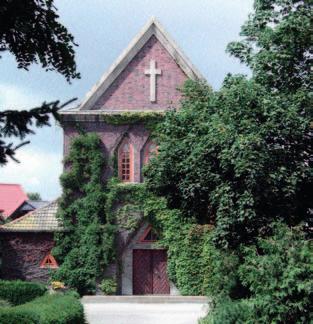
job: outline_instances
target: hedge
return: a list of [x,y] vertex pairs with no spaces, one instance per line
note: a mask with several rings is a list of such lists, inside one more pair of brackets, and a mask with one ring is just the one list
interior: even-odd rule
[[9,302],[14,305],[18,305],[23,304],[43,295],[46,293],[47,289],[43,284],[38,283],[26,282],[18,280],[14,281],[10,281],[0,280],[0,298],[5,300]]
[[81,324],[85,323],[83,307],[79,300],[72,295],[67,295],[55,294],[53,295],[47,295],[37,298],[32,301],[25,304],[9,308],[0,308],[0,324]]

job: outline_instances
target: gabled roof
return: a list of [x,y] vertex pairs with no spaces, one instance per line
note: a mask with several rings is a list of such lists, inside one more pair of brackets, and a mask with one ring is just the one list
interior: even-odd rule
[[33,209],[37,209],[45,206],[49,204],[50,202],[51,201],[35,200],[28,200],[27,202],[31,207],[32,205]]
[[56,216],[58,206],[57,201],[54,201],[49,204],[43,207],[30,212],[23,216],[6,224],[0,226],[0,232],[51,232],[60,231],[63,229]]
[[24,202],[28,200],[27,196],[24,192],[20,184],[0,184],[0,209],[2,214],[2,218],[5,219],[9,218]]
[[[203,76],[200,73],[192,64],[182,51],[157,20],[153,16],[135,38],[131,42],[124,52],[120,55],[116,61],[102,77],[86,96],[84,100],[78,108],[80,110],[90,110],[100,97],[110,86],[123,71],[130,62],[153,35],[154,35],[165,48],[180,67],[189,78],[195,80],[197,79],[204,80]],[[65,115],[66,111],[64,111]]]

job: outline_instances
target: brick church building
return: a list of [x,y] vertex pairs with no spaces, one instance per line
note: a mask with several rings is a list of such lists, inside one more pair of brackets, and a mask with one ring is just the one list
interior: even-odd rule
[[[181,94],[178,89],[188,79],[199,80],[203,78],[159,23],[153,18],[147,24],[88,94],[78,108],[60,112],[64,134],[64,157],[68,154],[72,139],[78,135],[78,126],[88,132],[96,132],[102,140],[105,155],[108,159],[117,156],[117,174],[122,182],[138,183],[142,181],[142,168],[158,148],[149,136],[149,132],[143,124],[137,123],[129,125],[112,125],[102,116],[127,113],[160,112],[180,107]],[[53,244],[53,232],[63,229],[56,219],[57,203],[53,202],[49,205],[30,213],[0,227],[0,237],[2,244],[1,273],[3,278],[17,278],[44,281],[48,279],[48,274],[51,267],[57,267],[57,261],[49,254]],[[166,268],[166,252],[153,244],[155,240],[149,224],[145,223],[134,233],[127,236],[119,251],[122,263],[122,273],[118,274],[115,264],[106,269],[110,274],[119,277],[119,294],[175,294],[179,293],[167,279]],[[113,176],[114,170],[107,168],[106,177]]]

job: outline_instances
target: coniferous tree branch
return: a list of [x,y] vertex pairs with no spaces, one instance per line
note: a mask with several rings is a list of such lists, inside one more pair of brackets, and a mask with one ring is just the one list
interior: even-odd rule
[[[80,74],[77,71],[74,47],[78,45],[74,41],[74,37],[68,32],[67,28],[58,21],[59,16],[53,0],[30,0],[26,1],[14,0],[3,0],[0,4],[0,54],[7,52],[12,53],[17,62],[17,67],[27,70],[32,63],[40,64],[46,71],[51,70],[56,71],[64,76],[69,83],[71,79],[80,78]],[[9,158],[16,160],[15,153],[17,149],[29,143],[29,141],[24,141],[15,146],[12,142],[7,143],[4,139],[10,137],[16,137],[23,141],[26,135],[34,134],[33,127],[41,127],[50,125],[50,118],[53,117],[58,120],[58,110],[65,106],[60,104],[58,100],[50,103],[45,102],[39,107],[26,111],[7,110],[0,112],[0,166],[6,164]]]
[[58,101],[48,103],[44,102],[41,106],[28,110],[17,111],[15,110],[7,110],[0,113],[0,166],[6,164],[9,158],[17,162],[19,162],[15,157],[16,150],[25,145],[31,143],[28,141],[24,141],[16,145],[11,142],[8,143],[4,141],[5,138],[16,137],[22,140],[29,134],[34,134],[33,126],[37,127],[50,126],[50,120],[52,116],[57,120],[59,120],[58,111],[74,101],[76,97],[62,104]]

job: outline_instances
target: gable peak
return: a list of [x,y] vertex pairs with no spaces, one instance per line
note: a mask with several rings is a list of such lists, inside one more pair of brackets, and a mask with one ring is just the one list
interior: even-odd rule
[[79,106],[79,110],[91,110],[97,101],[112,84],[123,71],[135,56],[153,36],[160,42],[188,78],[195,80],[204,80],[203,76],[200,73],[193,65],[165,30],[156,17],[152,16],[141,30],[130,43],[128,46],[111,66],[107,72],[103,75],[99,81],[86,96],[83,102]]

